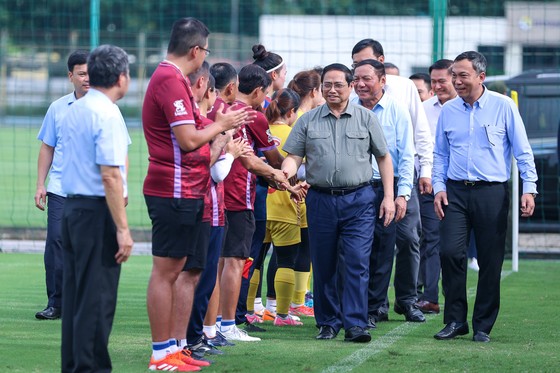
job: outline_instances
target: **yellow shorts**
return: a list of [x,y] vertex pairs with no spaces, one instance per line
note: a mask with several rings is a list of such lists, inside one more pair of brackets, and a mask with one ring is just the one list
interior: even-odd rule
[[298,244],[301,242],[301,228],[299,225],[276,221],[267,221],[266,226],[267,229],[264,242],[272,242],[276,246],[286,246]]

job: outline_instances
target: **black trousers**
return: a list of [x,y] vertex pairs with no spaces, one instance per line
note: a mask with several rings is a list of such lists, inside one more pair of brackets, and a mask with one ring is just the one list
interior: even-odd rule
[[47,234],[45,248],[44,260],[46,279],[46,285],[48,300],[47,307],[61,308],[62,291],[63,283],[63,254],[61,232],[61,226],[63,210],[65,199],[66,198],[50,192],[46,194],[48,206],[47,211]]
[[67,198],[65,202],[62,226],[63,253],[64,263],[62,311],[62,344],[61,348],[62,360],[61,372],[111,372],[112,366],[108,350],[108,343],[116,307],[117,291],[121,266],[117,264],[114,257],[118,249],[116,230],[105,199]]
[[474,232],[478,254],[478,260],[480,268],[472,321],[473,330],[490,333],[497,318],[500,304],[500,282],[505,250],[505,243],[509,205],[509,192],[507,183],[478,183],[473,186],[466,185],[462,182],[456,182],[449,180],[447,184],[447,195],[449,204],[444,210],[445,217],[440,224],[440,255],[442,270],[442,282],[445,298],[444,323],[457,322],[466,322],[468,309],[466,284],[467,274],[467,251],[471,227]]

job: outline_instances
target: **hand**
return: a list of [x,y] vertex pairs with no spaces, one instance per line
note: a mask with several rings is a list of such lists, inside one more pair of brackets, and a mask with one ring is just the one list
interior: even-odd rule
[[239,137],[228,142],[224,149],[225,152],[231,154],[235,159],[243,156],[247,156],[254,153],[253,149],[244,138]]
[[44,186],[39,186],[41,187],[37,187],[37,189],[36,193],[34,197],[35,205],[39,210],[45,211],[46,199],[46,190]]
[[395,206],[396,210],[395,217],[395,222],[397,222],[401,220],[405,216],[407,207],[407,202],[403,196],[398,196],[395,200]]
[[431,194],[432,192],[432,187],[431,178],[424,177],[420,177],[418,183],[419,190],[421,194]]
[[286,190],[290,188],[291,188],[290,184],[284,173],[280,170],[274,168],[272,176],[272,180],[276,185],[276,189],[281,190]]
[[520,215],[523,217],[528,217],[532,216],[535,207],[535,203],[533,195],[529,193],[526,193],[522,195],[521,200],[521,205],[520,209],[522,214]]
[[444,206],[448,205],[447,193],[445,191],[441,191],[436,194],[436,195],[434,199],[434,205],[435,213],[441,221],[444,217]]
[[232,107],[230,107],[223,113],[223,102],[216,112],[216,120],[215,122],[220,124],[223,130],[226,131],[231,129],[236,128],[242,125],[246,122],[249,115],[248,111],[244,109],[236,110]]
[[131,236],[130,231],[127,227],[126,229],[117,229],[117,240],[119,249],[115,256],[116,262],[119,264],[126,262],[131,254],[132,248],[134,243]]
[[384,224],[383,222],[384,227],[387,227],[393,220],[395,216],[395,203],[392,198],[392,195],[391,198],[384,197],[384,198],[380,206],[379,217],[384,219]]
[[304,200],[307,196],[307,192],[310,186],[305,181],[303,182],[298,184],[294,186],[291,186],[288,190],[291,194],[290,198],[296,202],[300,202]]

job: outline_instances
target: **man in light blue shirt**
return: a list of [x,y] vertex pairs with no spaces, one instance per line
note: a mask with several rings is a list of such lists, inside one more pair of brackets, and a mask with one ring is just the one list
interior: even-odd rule
[[128,225],[125,208],[127,151],[130,140],[123,118],[115,102],[126,94],[130,82],[128,56],[121,48],[104,44],[91,52],[87,62],[91,88],[86,96],[72,105],[62,123],[62,140],[64,153],[61,178],[63,191],[67,196],[64,206],[62,222],[62,239],[64,254],[62,321],[61,372],[89,371],[111,371],[112,365],[108,350],[108,342],[115,312],[121,265],[130,256],[133,243]]
[[437,123],[435,145],[433,183],[435,196],[434,207],[440,221],[440,252],[442,271],[442,283],[445,296],[444,322],[446,326],[433,337],[443,340],[470,333],[467,318],[466,275],[468,238],[472,227],[475,236],[480,270],[472,321],[474,342],[490,342],[489,335],[497,318],[500,302],[500,277],[504,258],[509,200],[508,180],[510,176],[512,155],[516,159],[523,184],[523,193],[521,197],[521,212],[523,217],[530,217],[534,212],[537,176],[532,150],[529,144],[522,119],[514,102],[506,96],[490,91],[483,85],[487,63],[485,57],[478,52],[470,51],[457,55],[451,68],[454,87],[459,97],[449,101],[443,107]]
[[[413,129],[410,115],[405,107],[384,91],[386,77],[384,65],[379,60],[367,59],[356,64],[354,72],[354,88],[359,100],[359,104],[373,111],[380,121],[392,160],[395,178],[395,202],[396,210],[395,221],[386,227],[380,219],[376,219],[373,246],[370,258],[370,272],[368,298],[368,328],[375,328],[376,316],[388,312],[388,299],[387,294],[390,281],[397,238],[397,230],[401,231],[400,239],[407,242],[397,252],[397,264],[395,276],[396,308],[402,311],[408,321],[424,321],[424,315],[413,306],[416,299],[416,291],[419,260],[419,251],[410,252],[409,248],[419,246],[411,244],[419,241],[418,232],[412,227],[416,227],[420,219],[418,199],[410,200],[414,189],[413,185],[414,169],[414,154]],[[373,159],[373,182],[376,195],[375,205],[378,208],[384,196],[377,164]],[[412,225],[406,224],[411,221],[416,221]]]
[[[85,95],[89,88],[89,81],[87,69],[87,63],[88,51],[78,50],[70,55],[67,62],[69,79],[75,91],[53,102],[48,109],[37,138],[42,142],[38,158],[37,177],[37,190],[34,198],[36,207],[44,212],[47,202],[47,236],[45,246],[44,260],[48,301],[47,306],[44,310],[38,312],[34,315],[38,319],[52,320],[60,318],[61,310],[63,263],[60,225],[62,218],[63,205],[66,196],[62,190],[60,178],[62,162],[61,123],[71,104]],[[48,174],[49,182],[46,189],[44,185]]]

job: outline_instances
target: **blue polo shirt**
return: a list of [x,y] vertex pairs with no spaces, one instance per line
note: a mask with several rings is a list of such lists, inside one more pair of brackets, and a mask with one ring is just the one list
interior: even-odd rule
[[91,196],[105,196],[105,190],[102,182],[100,166],[119,166],[123,181],[124,193],[127,197],[126,164],[128,146],[131,142],[124,120],[118,107],[105,94],[91,87],[87,95],[73,104],[61,123],[64,156],[62,166],[62,188],[64,193]]
[[63,193],[61,183],[62,156],[61,131],[61,121],[67,113],[70,107],[76,100],[74,92],[57,99],[51,104],[44,118],[42,125],[38,134],[37,139],[54,148],[53,160],[49,172],[49,180],[46,191],[64,197],[67,196]]

